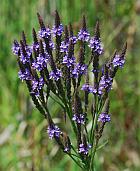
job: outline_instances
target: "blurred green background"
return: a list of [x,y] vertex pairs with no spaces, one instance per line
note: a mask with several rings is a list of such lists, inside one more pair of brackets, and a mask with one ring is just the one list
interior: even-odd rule
[[[87,19],[87,24],[90,31],[92,31],[95,25],[97,18],[99,18],[101,27],[101,35],[105,50],[104,58],[109,58],[116,48],[120,50],[124,42],[128,41],[128,47],[125,68],[118,72],[113,87],[111,94],[111,104],[112,122],[106,126],[103,138],[109,138],[109,142],[103,149],[98,151],[96,158],[96,165],[97,171],[140,171],[140,0],[68,0],[0,0],[0,171],[26,171],[30,170],[45,171],[77,171],[78,169],[76,165],[67,157],[61,152],[55,142],[49,140],[46,131],[46,121],[33,106],[25,85],[20,82],[17,76],[18,68],[16,62],[16,57],[12,54],[11,49],[12,41],[15,39],[20,39],[21,30],[24,30],[28,38],[28,42],[30,43],[32,39],[32,28],[39,29],[36,13],[39,12],[42,16],[46,24],[53,24],[54,18],[54,12],[57,8],[59,12],[64,25],[69,23],[71,21],[75,30],[80,28],[81,15],[85,14]],[[57,114],[59,110],[58,106],[54,104],[49,104],[53,106],[52,113]],[[56,122],[60,122],[58,118],[55,118]]]

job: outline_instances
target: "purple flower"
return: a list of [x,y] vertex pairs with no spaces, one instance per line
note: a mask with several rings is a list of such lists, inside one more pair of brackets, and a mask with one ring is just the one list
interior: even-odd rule
[[19,44],[16,40],[13,42],[12,49],[13,54],[18,55],[20,48]]
[[60,48],[60,52],[64,52],[67,53],[68,52],[69,44],[69,43],[71,40],[73,44],[76,44],[77,40],[78,39],[74,36],[72,36],[72,38],[71,36],[67,42],[66,41],[62,41],[61,44]]
[[96,69],[92,69],[91,72],[95,73],[100,71]]
[[83,85],[81,89],[81,90],[85,91],[90,92],[90,90],[91,86],[87,83]]
[[32,80],[32,88],[33,90],[37,89],[41,90],[44,85],[44,80],[42,76],[41,78],[40,76],[39,81],[35,80],[36,79]]
[[90,85],[86,83],[86,84],[83,85],[81,89],[81,90],[86,91],[89,93],[97,94],[95,93],[97,93],[97,89],[96,88],[92,88],[94,87]]
[[52,79],[53,79],[57,81],[61,78],[59,77],[62,77],[62,73],[61,70],[57,69],[56,71],[51,71],[49,76],[51,80]]
[[[55,49],[55,45],[53,41],[51,40],[49,40],[49,49],[50,47],[53,51]],[[44,51],[46,51],[46,45],[44,41],[43,44]]]
[[42,70],[42,67],[36,62],[38,61],[34,61],[32,64],[33,69],[40,71]]
[[78,64],[80,63],[76,64],[72,72],[72,74],[74,78],[78,78],[79,74],[82,74],[80,75],[85,74],[86,74],[87,69],[87,65],[83,64]]
[[69,41],[73,40],[71,41],[73,42],[71,43],[76,44],[77,40],[77,37],[75,36],[73,36],[69,38]]
[[84,41],[88,42],[90,37],[90,34],[85,30],[81,29],[78,33],[78,40]]
[[68,52],[69,43],[64,41],[62,41],[61,44],[60,48],[60,52]]
[[69,151],[70,153],[71,148],[70,150],[70,146],[69,148],[68,146],[64,148],[64,152],[68,153]]
[[43,77],[41,77],[39,79],[38,88],[40,91],[43,87],[45,82],[44,81]]
[[51,40],[50,39],[49,45],[51,49],[55,49],[55,46],[53,41]]
[[117,53],[113,60],[113,62],[112,62],[114,67],[118,67],[122,68],[124,65],[125,61],[124,57],[120,57],[120,55],[117,55]]
[[104,122],[102,123],[109,122],[111,121],[110,116],[110,115],[104,112],[105,113],[101,113],[98,118],[98,122]]
[[104,94],[103,93],[105,89],[108,93],[111,89],[112,85],[112,83],[113,80],[109,75],[107,79],[105,75],[104,74],[101,78],[100,82],[99,83],[98,94],[100,95]]
[[101,55],[103,52],[103,47],[101,43],[100,38],[94,37],[92,37],[89,42],[89,46],[92,50],[93,48],[93,51],[99,55]]
[[25,80],[31,80],[32,78],[30,71],[27,69],[26,68],[24,72],[21,71],[21,69],[18,73],[19,77],[22,81]]
[[32,63],[32,67],[35,69],[37,69],[39,71],[43,70],[47,65],[47,63],[49,59],[49,57],[48,53],[43,53],[45,54],[39,54],[39,57],[37,57],[37,60]]
[[24,64],[28,62],[29,62],[29,58],[27,58],[27,56],[22,53],[21,53],[20,57],[20,61]]
[[52,29],[52,33],[55,38],[56,35],[61,36],[64,30],[63,27],[62,23],[61,25],[60,23],[59,27],[53,26]]
[[32,54],[32,46],[26,46],[25,49],[26,52],[24,54],[21,49],[20,60],[23,64],[29,63],[30,62],[30,58]]
[[70,58],[69,59],[67,55],[65,56],[64,56],[62,64],[63,63],[64,65],[65,63],[68,68],[74,65],[75,61],[75,57],[74,56]]
[[32,52],[33,50],[34,49],[37,51],[39,48],[39,43],[33,43],[32,46]]
[[57,127],[59,126],[53,125],[49,126],[48,125],[47,131],[49,135],[50,140],[51,139],[55,137],[59,138],[62,133],[60,130],[61,129]]
[[50,28],[42,28],[38,33],[39,37],[42,38],[50,38],[51,34],[51,32]]
[[84,114],[74,114],[72,120],[73,120],[80,124],[84,124],[85,122],[85,118]]
[[33,50],[32,46],[26,46],[25,48],[28,59],[29,58],[31,57]]
[[49,59],[49,57],[48,53],[43,53],[45,54],[39,54],[39,57],[37,57],[37,63],[43,67],[46,67],[46,65]]
[[32,79],[32,90],[34,91],[38,89],[38,81],[34,79],[33,81]]
[[86,144],[82,143],[79,145],[78,152],[81,154],[88,155],[88,153],[92,146],[90,144]]
[[44,80],[41,76],[38,81],[36,79],[32,80],[32,93],[36,95],[37,96],[39,96],[39,90],[41,90],[43,88],[44,84]]

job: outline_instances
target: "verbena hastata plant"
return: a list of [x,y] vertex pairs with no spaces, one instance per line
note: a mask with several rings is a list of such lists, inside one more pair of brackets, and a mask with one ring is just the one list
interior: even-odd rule
[[[31,46],[27,44],[24,32],[22,34],[22,38],[20,42],[14,41],[12,49],[14,54],[17,55],[17,59],[19,67],[19,78],[26,83],[31,97],[36,107],[43,116],[47,119],[48,123],[47,131],[50,139],[55,139],[60,148],[68,155],[72,158],[75,163],[83,170],[92,171],[94,170],[94,156],[99,146],[98,145],[104,129],[105,123],[110,122],[109,105],[109,93],[111,89],[114,78],[118,69],[123,67],[125,62],[126,44],[120,53],[116,51],[111,59],[101,66],[99,64],[99,60],[104,50],[100,39],[99,22],[97,22],[95,27],[94,36],[90,36],[86,26],[86,21],[84,15],[82,21],[82,27],[75,37],[73,33],[72,25],[63,27],[60,21],[60,18],[56,10],[55,17],[55,23],[52,29],[48,26],[46,27],[40,15],[37,13],[40,26],[40,29],[38,35],[33,28],[33,42]],[[52,115],[49,111],[48,100],[53,99],[61,108],[64,111],[67,121],[62,120],[64,127],[69,121],[71,124],[72,131],[75,135],[75,139],[70,138],[69,133],[64,132],[59,126],[54,123]]]

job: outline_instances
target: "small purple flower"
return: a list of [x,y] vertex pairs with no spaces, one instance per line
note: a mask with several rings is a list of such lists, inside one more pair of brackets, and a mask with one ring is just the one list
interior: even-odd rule
[[41,77],[39,79],[38,88],[40,91],[43,87],[45,82],[44,81],[43,77]]
[[62,73],[61,70],[57,69],[56,71],[51,71],[49,77],[51,79],[53,79],[57,81],[61,78],[59,77],[62,77]]
[[59,27],[53,26],[52,29],[52,33],[55,38],[56,35],[61,36],[64,30],[63,27],[62,23],[61,25],[60,23]]
[[39,54],[39,57],[37,57],[37,63],[43,67],[46,67],[46,65],[49,59],[49,57],[48,53],[43,53],[45,54]]
[[95,73],[100,71],[96,69],[92,69],[91,72]]
[[78,151],[80,154],[88,155],[88,153],[92,146],[89,144],[85,144],[81,143],[79,146]]
[[77,37],[75,36],[73,36],[69,38],[69,41],[73,40],[71,41],[73,42],[71,43],[76,44],[77,40]]
[[102,123],[109,122],[111,121],[110,115],[106,113],[101,113],[98,118],[98,122],[104,122]]
[[51,32],[50,28],[42,28],[38,33],[39,37],[42,38],[50,38],[51,34]]
[[26,46],[25,48],[27,56],[28,59],[29,57],[29,60],[32,54],[33,50],[32,46]]
[[39,48],[39,43],[33,43],[32,46],[32,52],[33,50],[34,49],[37,51]]
[[60,52],[68,52],[69,43],[64,41],[62,41],[61,44],[60,48]]
[[86,74],[87,69],[87,65],[83,64],[78,64],[77,66],[78,70],[81,75],[84,74]]
[[32,79],[32,90],[34,91],[38,89],[38,81],[34,79],[33,81]]
[[84,124],[85,122],[85,118],[84,114],[74,114],[72,120],[73,120],[80,124]]
[[89,46],[92,50],[93,48],[93,51],[99,55],[101,55],[103,52],[103,47],[101,43],[100,38],[94,37],[92,37],[89,42]]
[[25,49],[26,53],[25,51],[25,55],[22,51],[21,49],[21,53],[20,56],[20,61],[24,64],[25,64],[30,62],[30,58],[32,54],[32,46],[26,46]]
[[62,64],[63,63],[64,65],[65,63],[68,68],[74,65],[75,63],[75,57],[74,56],[70,58],[69,59],[67,55],[65,56],[64,56]]
[[59,126],[53,125],[49,126],[48,125],[47,131],[49,135],[50,140],[51,139],[55,137],[59,138],[62,133],[60,130],[61,129],[57,127]]
[[49,61],[49,57],[48,53],[43,53],[45,54],[39,54],[39,57],[38,55],[37,60],[32,63],[32,66],[33,68],[38,70],[39,71],[43,70],[47,65],[48,59]]
[[41,76],[38,81],[36,79],[32,80],[32,93],[36,95],[37,96],[39,96],[39,90],[41,90],[43,88],[44,84],[44,80]]
[[20,48],[19,43],[15,40],[13,43],[12,47],[12,51],[14,55],[18,55]]
[[[49,48],[53,50],[55,49],[55,45],[53,41],[51,40],[49,40]],[[44,51],[46,51],[46,45],[44,41],[43,44]]]
[[26,68],[24,72],[21,71],[21,69],[18,73],[19,77],[22,81],[25,80],[31,80],[32,78],[30,71],[27,69]]
[[93,87],[87,83],[83,85],[81,89],[81,90],[86,91],[89,93],[92,93],[93,91]]
[[107,79],[106,76],[103,75],[101,78],[101,79],[99,83],[98,94],[100,95],[104,94],[103,93],[105,89],[108,93],[111,89],[112,85],[112,83],[113,80],[109,75]]
[[125,60],[124,58],[120,57],[120,55],[117,55],[117,53],[113,60],[113,62],[112,62],[114,67],[118,67],[122,68],[124,66]]
[[81,89],[81,90],[86,91],[89,93],[97,94],[95,93],[97,93],[97,89],[87,83],[85,85],[84,83]]
[[69,153],[71,149],[70,148],[70,147],[65,147],[64,150],[64,152],[68,153],[68,151]]
[[88,31],[81,29],[78,33],[78,40],[84,41],[88,42],[90,37],[90,33],[89,35]]
[[20,57],[20,61],[24,64],[28,62],[29,62],[29,58],[26,58],[28,57],[22,54],[24,53],[21,53]]
[[74,78],[78,78],[79,74],[82,74],[80,75],[85,74],[86,74],[87,69],[87,65],[83,64],[78,64],[80,63],[76,64],[73,70],[72,69],[72,74]]
[[50,39],[49,45],[51,49],[55,49],[55,45],[53,41],[51,40]]
[[33,69],[40,71],[42,70],[42,67],[36,62],[38,61],[34,61],[32,64]]

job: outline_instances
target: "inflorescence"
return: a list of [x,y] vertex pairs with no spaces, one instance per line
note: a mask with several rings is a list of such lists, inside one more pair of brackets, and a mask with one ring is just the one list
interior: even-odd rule
[[[54,138],[63,151],[71,156],[74,148],[77,156],[79,155],[83,164],[83,169],[87,164],[86,160],[91,164],[93,157],[93,151],[98,143],[100,137],[101,137],[105,123],[110,122],[109,105],[109,93],[112,88],[113,79],[115,76],[118,69],[123,67],[125,62],[126,44],[120,53],[116,51],[111,59],[102,66],[99,65],[99,60],[102,60],[101,54],[103,56],[104,51],[100,36],[99,22],[97,21],[94,31],[94,35],[91,36],[86,26],[86,20],[84,15],[83,17],[81,30],[74,36],[72,25],[67,26],[63,26],[57,11],[56,10],[55,19],[55,23],[53,27],[45,26],[41,16],[37,13],[40,26],[40,29],[37,34],[34,28],[33,31],[33,43],[30,45],[27,44],[25,33],[22,31],[22,38],[19,42],[15,40],[12,47],[12,51],[17,57],[17,61],[19,66],[19,70],[18,74],[20,79],[25,82],[26,82],[29,92],[36,107],[44,116],[48,121],[48,125],[47,131],[50,139]],[[49,112],[48,100],[53,96],[59,100],[55,102],[62,106],[62,108],[68,117],[71,124],[77,140],[77,148],[74,147],[68,135],[61,130],[53,121],[52,116]],[[92,126],[89,132],[87,130],[87,125],[90,121]],[[95,130],[98,124],[98,130]],[[88,102],[90,98],[91,102]]]

